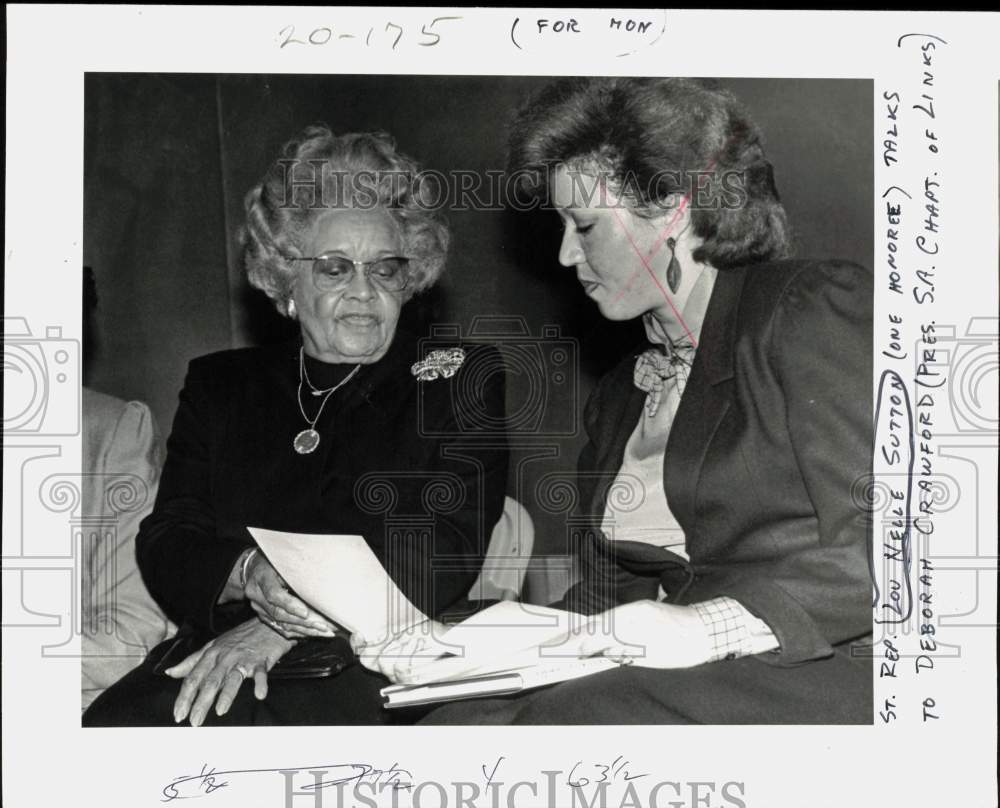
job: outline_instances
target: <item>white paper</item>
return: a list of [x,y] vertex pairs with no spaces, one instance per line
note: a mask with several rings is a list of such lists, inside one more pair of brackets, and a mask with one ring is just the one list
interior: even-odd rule
[[390,627],[401,627],[427,620],[426,616],[410,602],[387,573],[362,536],[307,534],[285,532],[249,527],[250,532],[267,558],[296,594],[314,608],[351,633],[358,633],[371,643],[386,637]]
[[[481,678],[463,679],[447,684],[447,680],[431,680],[411,686],[394,685],[382,689],[381,694],[390,698],[393,694],[405,692],[405,704],[413,704],[429,698],[430,702],[453,700],[469,696],[480,697],[491,694],[515,692],[531,689],[554,683],[580,678],[616,668],[620,664],[608,658],[598,657],[563,661],[501,671],[492,674],[484,673]],[[404,700],[396,697],[395,703],[400,705]]]
[[446,650],[446,655],[413,668],[409,679],[410,683],[432,682],[466,676],[529,668],[538,665],[557,665],[562,662],[579,660],[575,647],[565,641],[572,630],[587,622],[585,618],[567,611],[509,601],[505,601],[490,606],[452,627],[438,638],[438,644]]

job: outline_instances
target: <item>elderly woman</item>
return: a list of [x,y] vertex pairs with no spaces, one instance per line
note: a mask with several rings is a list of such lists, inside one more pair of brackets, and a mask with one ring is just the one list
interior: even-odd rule
[[428,722],[578,723],[869,723],[872,717],[871,660],[851,645],[872,632],[867,519],[851,489],[869,471],[872,439],[871,327],[872,279],[864,268],[842,261],[788,260],[788,228],[757,128],[730,93],[689,79],[621,79],[558,80],[523,108],[512,128],[511,167],[554,206],[565,227],[558,262],[575,273],[586,295],[608,320],[642,319],[648,341],[599,382],[585,410],[588,443],[580,459],[580,493],[594,528],[579,547],[583,578],[561,605],[583,613],[607,612],[572,641],[580,655],[604,654],[624,663],[616,669],[505,700],[456,703],[438,709]]
[[85,714],[86,725],[202,723],[257,724],[378,723],[386,719],[378,692],[388,681],[358,666],[345,636],[291,591],[251,539],[247,526],[295,532],[362,536],[404,594],[421,612],[435,617],[462,600],[477,574],[491,529],[501,515],[508,468],[502,433],[493,436],[487,449],[470,437],[457,408],[474,405],[481,433],[503,420],[503,376],[490,372],[472,402],[462,381],[471,364],[496,361],[494,348],[444,350],[423,357],[414,338],[396,330],[402,305],[437,281],[445,262],[449,231],[426,200],[428,189],[416,163],[397,152],[390,136],[380,133],[333,135],[327,128],[310,127],[291,143],[246,199],[245,262],[250,282],[271,297],[279,312],[299,322],[300,336],[291,343],[217,353],[192,361],[180,398],[155,508],[142,525],[136,544],[139,566],[150,591],[181,629],[178,643],[157,646],[142,665],[104,694]]

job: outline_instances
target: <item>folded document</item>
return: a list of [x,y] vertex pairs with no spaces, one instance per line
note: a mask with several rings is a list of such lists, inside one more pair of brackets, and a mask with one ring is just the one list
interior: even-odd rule
[[[567,611],[507,601],[490,606],[434,637],[429,636],[424,660],[411,661],[407,684],[389,686],[381,690],[389,708],[447,700],[505,694],[588,675],[617,667],[617,663],[602,657],[579,659],[569,638],[590,619]],[[408,627],[419,626],[429,620],[397,587],[362,536],[301,534],[249,528],[262,552],[297,595],[335,623],[374,641]]]
[[469,698],[505,695],[597,673],[617,667],[618,663],[604,657],[579,658],[575,651],[575,644],[566,640],[588,620],[580,615],[550,608],[505,601],[493,605],[451,628],[435,640],[435,649],[444,649],[437,656],[410,668],[408,684],[393,685],[382,689],[387,709]]
[[384,688],[380,691],[386,702],[387,709],[428,704],[445,701],[507,695],[563,681],[578,678],[618,667],[618,663],[605,657],[589,658],[557,661],[499,673],[414,685],[395,685]]

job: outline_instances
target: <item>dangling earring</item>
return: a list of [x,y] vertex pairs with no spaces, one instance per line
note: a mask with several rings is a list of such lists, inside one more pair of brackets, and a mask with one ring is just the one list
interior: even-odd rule
[[679,288],[681,281],[681,268],[675,254],[676,238],[670,237],[665,241],[671,253],[671,257],[667,267],[666,278],[669,287],[672,293],[676,294]]
[[289,298],[287,304],[287,313],[290,318],[294,320],[297,313],[294,298]]

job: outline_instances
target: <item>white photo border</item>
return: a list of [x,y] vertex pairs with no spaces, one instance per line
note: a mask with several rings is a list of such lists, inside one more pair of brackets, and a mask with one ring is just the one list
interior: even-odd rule
[[[170,783],[192,776],[205,805],[305,806],[338,804],[337,788],[308,792],[309,774],[283,775],[278,769],[365,771],[372,783],[393,782],[392,769],[404,770],[420,790],[365,792],[382,804],[461,805],[589,805],[596,791],[571,789],[566,780],[588,778],[588,787],[617,770],[649,775],[636,781],[619,778],[597,793],[602,805],[789,806],[996,804],[996,398],[997,357],[998,90],[1000,25],[996,15],[945,13],[321,8],[8,5],[5,317],[24,318],[32,338],[79,342],[83,204],[83,75],[89,71],[228,73],[357,73],[499,75],[653,75],[874,79],[875,155],[875,380],[896,373],[911,392],[916,453],[925,440],[942,485],[927,491],[935,531],[913,543],[934,604],[924,602],[899,636],[899,676],[876,676],[874,725],[863,727],[412,727],[82,730],[79,725],[79,662],[72,656],[42,656],[40,648],[73,611],[66,559],[29,557],[21,548],[35,508],[13,483],[34,458],[56,458],[67,470],[80,468],[80,445],[73,427],[74,403],[57,433],[4,436],[4,804],[17,807],[35,803],[150,806],[170,801]],[[898,226],[906,233],[900,293],[893,292],[887,231]],[[290,45],[288,26],[322,41],[324,27],[358,33],[350,39]],[[651,22],[643,31],[622,32],[607,25],[609,16]],[[939,233],[921,230],[928,203],[937,206]],[[554,21],[571,19],[582,33],[555,29]],[[11,384],[5,384],[5,413],[17,404]],[[904,205],[903,225],[888,220],[895,204]],[[920,647],[932,625],[938,652]],[[899,338],[891,337],[889,315],[902,319]],[[899,93],[898,122],[888,112]]]

